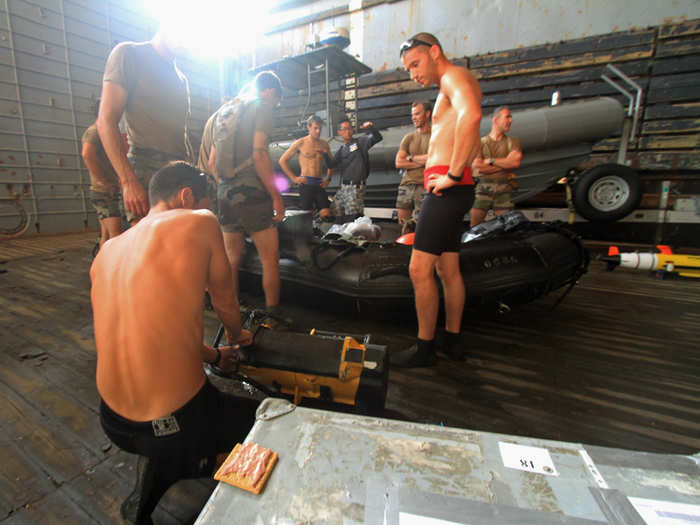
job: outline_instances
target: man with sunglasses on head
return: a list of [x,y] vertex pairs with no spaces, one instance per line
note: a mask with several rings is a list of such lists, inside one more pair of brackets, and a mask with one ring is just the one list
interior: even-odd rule
[[430,366],[436,363],[435,336],[439,304],[439,294],[435,277],[436,269],[442,283],[445,306],[445,331],[441,350],[455,361],[464,359],[459,336],[465,299],[465,289],[459,266],[459,251],[465,216],[470,209],[474,199],[474,182],[470,167],[479,150],[480,141],[479,128],[481,117],[481,91],[477,81],[466,68],[454,65],[448,61],[437,38],[430,33],[419,33],[400,46],[400,57],[411,78],[425,87],[435,84],[441,88],[432,113],[431,135],[424,173],[425,195],[418,220],[409,270],[414,288],[418,325],[417,342],[409,349],[392,356],[392,365],[408,367]]
[[365,183],[370,173],[369,158],[369,149],[383,139],[381,133],[373,127],[373,123],[368,121],[359,126],[361,130],[368,130],[369,133],[355,138],[353,124],[346,118],[340,121],[338,133],[344,142],[332,158],[325,151],[319,150],[323,155],[329,169],[339,171],[341,176],[340,186],[335,195],[331,207],[336,223],[341,224],[352,221],[364,214],[364,203]]
[[226,329],[229,344],[251,344],[253,334],[241,328],[239,304],[235,294],[221,230],[215,215],[206,209],[210,204],[209,177],[185,162],[177,161],[163,166],[150,180],[149,191],[150,211],[135,226],[105,243],[96,256],[90,270],[92,303],[97,357],[96,384],[101,399],[100,420],[106,435],[121,449],[139,455],[136,485],[132,493],[121,506],[121,516],[131,523],[152,523],[150,516],[164,492],[179,479],[212,476],[219,455],[230,451],[236,442],[243,440],[254,423],[257,401],[223,394],[208,381],[203,368],[203,361],[214,364],[223,370],[232,370],[237,358],[237,347],[227,346],[216,349],[203,343],[203,291],[208,288],[214,309]]

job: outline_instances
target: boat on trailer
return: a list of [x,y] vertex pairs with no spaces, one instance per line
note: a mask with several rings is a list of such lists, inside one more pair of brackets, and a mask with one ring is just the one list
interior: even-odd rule
[[[642,183],[636,172],[622,163],[601,164],[582,172],[576,168],[591,152],[595,143],[619,131],[627,121],[625,110],[616,99],[609,97],[592,99],[533,109],[513,111],[513,121],[510,134],[520,140],[524,153],[521,166],[515,170],[519,187],[514,193],[513,199],[517,204],[543,191],[561,179],[567,178],[571,184],[574,205],[579,214],[589,220],[606,222],[621,219],[637,208],[642,196]],[[371,172],[365,189],[365,207],[392,210],[395,206],[397,188],[402,176],[395,166],[395,158],[402,138],[416,128],[409,126],[382,129],[383,140],[369,150]],[[286,141],[270,144],[270,152],[275,162],[292,143]],[[482,120],[480,135],[488,135],[492,119],[487,115]],[[334,177],[328,188],[329,195],[338,189],[338,177]],[[329,141],[333,152],[342,145],[337,138]],[[297,193],[292,189],[285,197],[292,202]],[[298,173],[299,167],[291,161],[292,169]]]

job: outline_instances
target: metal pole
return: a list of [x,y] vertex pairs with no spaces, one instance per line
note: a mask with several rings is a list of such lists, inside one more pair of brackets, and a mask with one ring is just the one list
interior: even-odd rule
[[668,201],[671,183],[669,180],[664,180],[661,185],[661,192],[659,200],[659,209],[655,239],[655,244],[660,244],[663,240],[663,232],[667,213]]
[[15,77],[15,84],[18,107],[18,113],[21,127],[27,171],[30,193],[35,221],[35,228],[39,233],[39,217],[37,199],[33,187],[33,176],[29,151],[29,147],[26,133],[25,122],[17,67],[12,19],[9,7],[9,1],[5,0],[5,10],[7,17],[7,24],[9,36],[9,44],[12,58],[13,70]]
[[632,119],[629,117],[625,117],[623,124],[623,128],[621,136],[617,159],[618,164],[626,165],[628,161],[627,161],[626,157],[629,144],[630,136],[630,129],[632,126]]
[[639,116],[642,94],[642,88],[637,83],[633,81],[620,70],[611,64],[607,64],[606,67],[615,73],[624,81],[629,85],[634,88],[636,92],[634,105],[632,129],[631,130],[630,141],[634,141]]
[[328,123],[328,134],[329,138],[332,137],[332,120],[330,108],[329,87],[328,57],[326,55],[325,60],[325,90],[326,108],[326,112]]
[[62,27],[64,50],[65,50],[66,70],[68,85],[68,94],[70,99],[72,123],[77,160],[79,179],[79,184],[83,213],[84,229],[87,230],[88,224],[88,215],[87,202],[83,182],[84,175],[83,168],[80,141],[77,129],[77,120],[75,112],[75,103],[73,95],[71,70],[70,65],[65,20],[64,1],[62,0],[59,3],[62,20]]

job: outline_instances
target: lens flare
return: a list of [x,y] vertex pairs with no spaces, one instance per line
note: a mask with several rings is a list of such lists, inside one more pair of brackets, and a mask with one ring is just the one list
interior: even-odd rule
[[288,178],[284,175],[280,173],[276,172],[274,176],[275,185],[279,192],[283,193],[289,190],[290,184]]
[[253,2],[247,2],[243,8],[242,3],[228,0],[201,0],[194,6],[190,0],[144,0],[145,9],[160,23],[160,28],[178,45],[187,49],[193,57],[205,59],[236,57],[249,53],[257,46],[261,45],[266,27],[276,22],[268,13],[274,2],[270,0],[257,0]]

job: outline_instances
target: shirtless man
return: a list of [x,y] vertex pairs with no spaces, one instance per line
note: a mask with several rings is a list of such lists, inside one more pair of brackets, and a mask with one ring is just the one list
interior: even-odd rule
[[519,167],[523,156],[520,141],[516,138],[505,134],[510,130],[513,118],[509,108],[502,105],[494,111],[492,121],[492,128],[489,134],[481,138],[481,145],[479,154],[472,164],[472,168],[478,170],[478,180],[476,188],[476,198],[471,213],[470,227],[476,226],[483,221],[489,209],[493,209],[496,216],[504,213],[514,208],[512,193],[518,187],[512,170]]
[[439,85],[440,91],[432,114],[432,128],[424,179],[426,191],[416,229],[409,271],[413,283],[418,322],[418,340],[411,348],[392,357],[392,366],[431,366],[437,361],[434,344],[439,304],[439,295],[434,276],[436,269],[442,283],[445,306],[445,333],[442,349],[448,356],[456,360],[464,359],[459,340],[465,296],[465,289],[459,266],[459,249],[464,217],[471,207],[474,197],[474,184],[470,167],[479,150],[479,126],[481,118],[481,92],[477,81],[466,68],[453,65],[446,58],[436,37],[428,33],[420,33],[401,44],[400,57],[411,78],[425,87],[435,84]]
[[208,289],[215,311],[226,328],[229,342],[252,343],[252,333],[241,329],[239,305],[235,295],[221,231],[216,217],[205,208],[209,205],[207,177],[183,161],[169,163],[154,175],[149,184],[150,212],[133,227],[107,242],[97,254],[90,271],[92,285],[91,294],[97,355],[96,383],[101,398],[100,419],[105,433],[120,449],[140,455],[135,489],[121,506],[122,517],[134,523],[150,523],[150,515],[169,486],[180,479],[207,476],[213,472],[217,454],[229,452],[235,443],[244,439],[254,422],[257,402],[223,394],[208,382],[201,363],[208,362],[229,371],[236,361],[237,347],[222,347],[218,350],[203,344],[203,291]]
[[[321,219],[330,219],[331,213],[329,201],[325,189],[330,181],[331,171],[327,170],[326,178],[322,178],[322,173],[324,166],[323,153],[330,154],[330,149],[328,143],[320,138],[323,122],[320,117],[313,115],[307,121],[308,135],[295,141],[279,160],[280,167],[292,182],[299,185],[300,195],[300,206],[302,210],[313,210],[314,206],[320,210]],[[296,176],[289,166],[289,162],[297,153],[301,170],[301,176]]]

